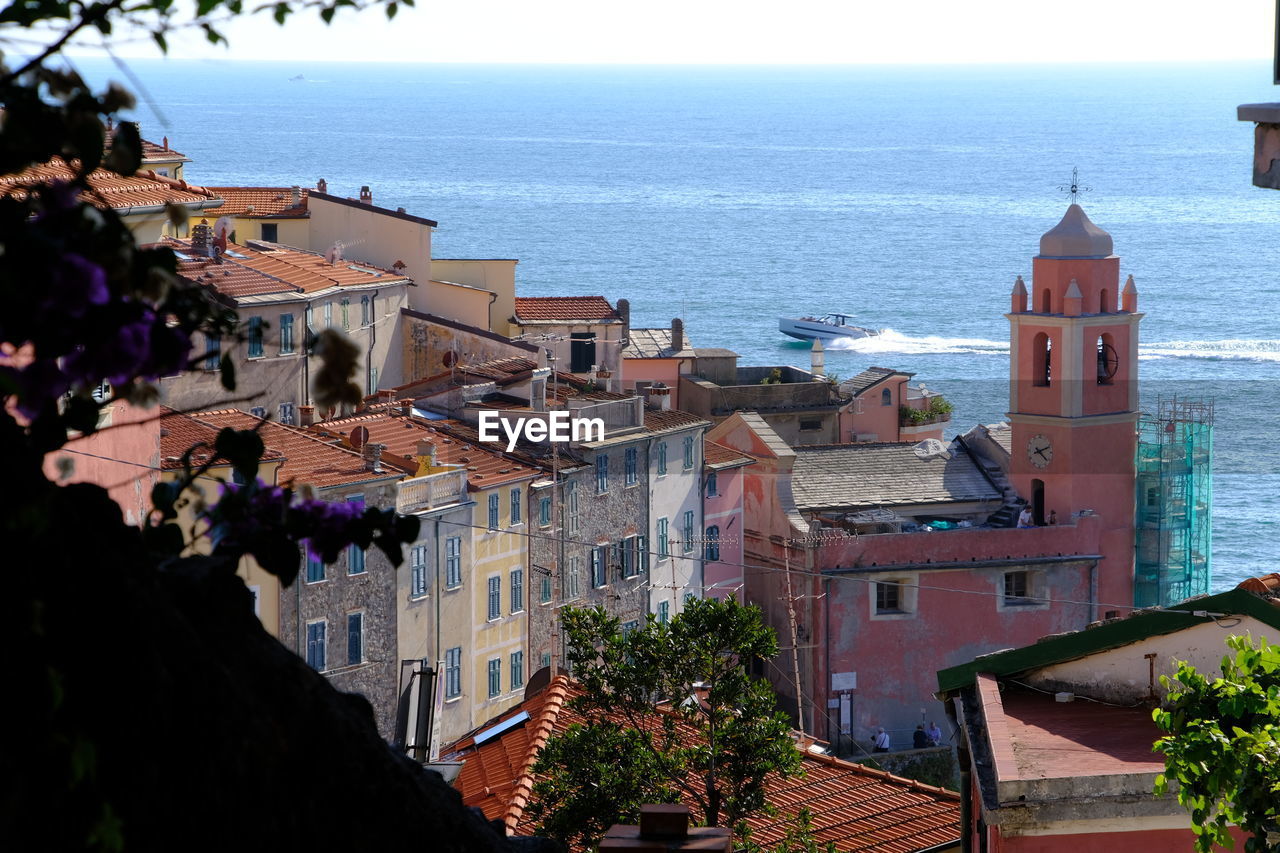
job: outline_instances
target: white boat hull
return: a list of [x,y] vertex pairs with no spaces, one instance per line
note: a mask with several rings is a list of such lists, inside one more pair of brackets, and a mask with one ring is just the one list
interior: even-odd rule
[[814,320],[801,318],[779,318],[779,330],[786,335],[801,340],[815,340],[830,341],[842,338],[863,338],[878,335],[878,330],[862,327],[843,325],[835,325]]

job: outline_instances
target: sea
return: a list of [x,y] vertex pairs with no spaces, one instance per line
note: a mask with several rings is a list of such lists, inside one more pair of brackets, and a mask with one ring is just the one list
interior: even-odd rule
[[953,432],[1003,419],[1007,408],[1009,294],[1017,274],[1028,279],[1039,239],[1064,213],[1074,169],[1088,215],[1113,236],[1122,276],[1133,275],[1140,293],[1142,405],[1153,412],[1163,397],[1214,403],[1213,590],[1228,589],[1245,577],[1280,569],[1274,557],[1280,532],[1280,193],[1251,186],[1253,127],[1235,120],[1237,104],[1278,99],[1268,63],[786,67],[365,64],[266,62],[75,59],[90,80],[116,79],[141,95],[135,115],[147,136],[188,155],[187,180],[212,185],[310,185],[324,177],[331,193],[354,197],[367,184],[376,203],[437,220],[436,257],[517,258],[519,295],[596,295],[630,299],[635,326],[665,326],[679,316],[696,347],[730,347],[745,365],[809,364],[808,348],[778,333],[778,316],[845,311],[883,332],[875,338],[839,341],[826,352],[827,370],[846,378],[872,365],[904,369],[954,403]]

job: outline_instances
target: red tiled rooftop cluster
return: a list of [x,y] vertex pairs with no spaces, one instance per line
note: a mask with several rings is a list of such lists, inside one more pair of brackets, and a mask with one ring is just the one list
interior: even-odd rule
[[219,214],[247,218],[305,218],[309,216],[307,200],[309,189],[300,188],[301,199],[295,204],[292,187],[207,187],[208,190],[225,200]]
[[603,296],[567,296],[563,297],[516,297],[515,302],[515,314],[518,322],[591,321],[616,321],[620,319],[615,310]]
[[[158,207],[168,203],[191,204],[216,201],[217,197],[206,189],[160,176],[149,170],[142,171],[131,177],[124,177],[104,169],[96,169],[88,178],[91,193],[85,198],[90,202],[118,210],[140,207]],[[16,174],[0,176],[0,197],[25,198],[29,189],[38,184],[69,181],[76,175],[71,166],[57,157],[49,162],[32,166]]]

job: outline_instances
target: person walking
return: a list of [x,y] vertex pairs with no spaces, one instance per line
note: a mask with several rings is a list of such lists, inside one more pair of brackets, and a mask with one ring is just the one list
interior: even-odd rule
[[883,727],[879,727],[877,733],[873,739],[874,748],[873,751],[877,753],[885,753],[890,751],[890,737]]

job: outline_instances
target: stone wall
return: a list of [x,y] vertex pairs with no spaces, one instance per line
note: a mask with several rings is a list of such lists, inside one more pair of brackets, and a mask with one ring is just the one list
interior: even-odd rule
[[932,748],[877,754],[873,756],[853,759],[856,763],[883,770],[895,775],[951,790],[958,790],[959,778],[959,768],[954,751],[949,747],[941,746]]

